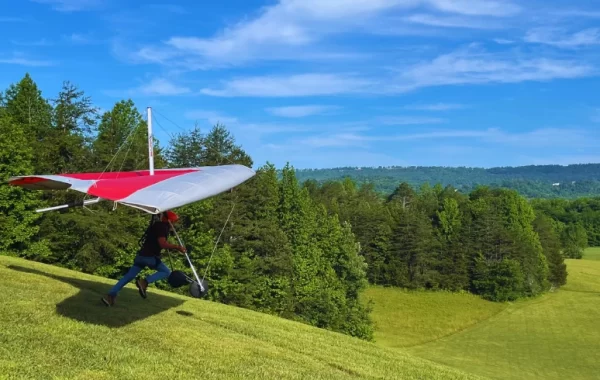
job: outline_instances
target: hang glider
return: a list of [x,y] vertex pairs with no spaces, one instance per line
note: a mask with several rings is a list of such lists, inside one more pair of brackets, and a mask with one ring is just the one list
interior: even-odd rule
[[151,107],[148,107],[148,126],[149,170],[143,170],[124,172],[84,173],[16,176],[9,179],[8,184],[32,190],[74,190],[96,198],[68,204],[36,210],[42,212],[91,204],[105,200],[139,209],[151,214],[156,214],[208,198],[231,189],[243,183],[255,175],[254,171],[246,166],[235,164],[229,165],[168,169],[154,169]]
[[230,189],[246,181],[256,173],[252,170],[242,165],[224,165],[192,168],[174,169],[158,169],[151,175],[149,171],[118,172],[100,173],[84,173],[53,175],[38,175],[14,177],[8,180],[9,184],[32,190],[75,190],[97,198],[83,201],[79,204],[71,204],[41,209],[37,212],[41,212],[94,203],[105,200],[136,208],[152,214],[156,214],[214,196]]

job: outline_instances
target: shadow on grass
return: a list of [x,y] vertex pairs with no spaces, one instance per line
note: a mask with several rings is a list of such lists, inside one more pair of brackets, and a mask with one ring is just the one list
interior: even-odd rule
[[136,289],[131,289],[126,287],[121,290],[114,306],[108,307],[101,301],[101,297],[105,295],[112,285],[86,280],[60,276],[29,268],[9,264],[8,268],[18,271],[43,276],[72,285],[80,290],[77,294],[66,299],[56,305],[57,314],[82,322],[116,328],[122,327],[147,318],[183,304],[183,300],[167,296],[155,294],[149,288],[147,299],[142,299]]

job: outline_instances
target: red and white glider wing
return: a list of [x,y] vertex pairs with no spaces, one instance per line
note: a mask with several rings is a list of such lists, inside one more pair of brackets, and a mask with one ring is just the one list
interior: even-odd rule
[[255,172],[251,169],[242,165],[224,165],[179,169],[159,169],[154,171],[154,175],[149,175],[149,171],[65,174],[59,175],[39,175],[14,177],[8,180],[9,184],[33,190],[63,190],[70,189],[82,192],[106,200],[110,200],[155,214],[211,197],[239,185],[254,176]]

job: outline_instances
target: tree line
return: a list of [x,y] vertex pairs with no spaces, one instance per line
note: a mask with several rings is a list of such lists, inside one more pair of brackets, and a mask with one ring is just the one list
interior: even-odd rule
[[[369,283],[416,289],[469,291],[490,300],[501,301],[537,295],[566,283],[565,257],[579,257],[586,245],[599,243],[599,203],[597,199],[529,201],[513,190],[480,186],[466,194],[450,186],[424,184],[417,189],[404,182],[384,196],[370,184],[358,184],[350,179],[331,181],[301,180],[291,165],[278,169],[268,162],[257,169],[257,176],[230,192],[180,208],[180,233],[201,276],[207,275],[210,300],[272,314],[365,339],[374,338],[369,306],[360,302],[360,295]],[[16,175],[148,169],[146,122],[131,100],[116,101],[112,109],[99,113],[88,95],[67,81],[55,99],[46,99],[30,76],[26,76],[0,94],[0,181]],[[60,212],[37,214],[33,210],[83,198],[75,192],[38,192],[0,185],[0,252],[116,279],[128,269],[139,246],[139,240],[150,220],[148,215],[133,209],[107,203]],[[200,166],[233,163],[254,166],[254,162],[223,125],[217,125],[205,133],[196,126],[188,131],[173,135],[168,143],[155,142],[155,168]],[[165,260],[172,268],[190,272],[182,259],[166,255]],[[158,283],[159,288],[181,293],[186,289],[172,289],[165,283]]]
[[556,165],[537,165],[517,167],[491,168],[447,167],[376,167],[356,168],[350,167],[323,169],[305,169],[297,170],[297,175],[301,181],[312,179],[322,183],[332,180],[338,181],[348,177],[360,184],[367,183],[373,184],[376,191],[385,194],[391,193],[400,182],[404,182],[416,188],[425,183],[439,183],[443,186],[451,186],[464,193],[470,192],[482,185],[505,188],[515,190],[527,198],[534,198],[575,199],[581,197],[595,196],[600,193],[600,164],[579,164],[566,166]]
[[586,247],[600,245],[600,198],[584,198],[573,200],[528,200],[514,190],[481,186],[466,194],[450,186],[424,184],[416,189],[407,183],[401,183],[388,196],[381,196],[374,188],[373,184],[358,184],[349,177],[342,181],[326,181],[306,180],[303,185],[333,214],[339,215],[340,220],[349,222],[361,246],[361,252],[368,265],[367,274],[369,283],[415,289],[468,291],[494,301],[504,301],[537,295],[565,284],[567,276],[564,258],[581,258]]

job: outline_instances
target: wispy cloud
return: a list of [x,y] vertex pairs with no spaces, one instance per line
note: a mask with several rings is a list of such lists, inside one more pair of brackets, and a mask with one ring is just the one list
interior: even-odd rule
[[590,75],[594,72],[593,66],[575,61],[558,60],[546,58],[516,58],[482,52],[469,48],[439,56],[431,61],[414,65],[408,68],[402,68],[396,78],[395,85],[388,91],[395,92],[403,92],[425,87],[447,85],[502,83],[515,83],[527,81],[546,81],[556,79],[563,79],[578,78]]
[[189,88],[182,86],[177,85],[170,81],[166,79],[162,78],[156,78],[146,85],[139,86],[139,92],[144,95],[178,95],[187,94],[191,92]]
[[220,89],[205,88],[200,91],[204,94],[214,96],[243,96],[276,97],[284,96],[291,97],[322,95],[331,95],[351,93],[359,93],[364,91],[375,83],[350,75],[309,73],[286,76],[259,76],[233,79],[224,83],[223,87]]
[[507,45],[514,44],[515,42],[515,41],[507,39],[499,38],[495,38],[494,41],[495,42],[502,45]]
[[453,139],[461,141],[468,139],[477,140],[481,143],[488,143],[497,146],[507,146],[533,148],[596,147],[600,147],[600,140],[588,131],[580,129],[558,128],[543,128],[525,132],[508,132],[495,128],[490,128],[483,130],[438,130],[415,133],[402,133],[379,135],[373,135],[354,133],[327,133],[300,139],[296,139],[289,144],[292,145],[302,144],[313,147],[356,146],[365,146],[369,143],[378,142],[430,140],[444,140]]
[[582,46],[599,45],[600,43],[600,28],[591,28],[572,33],[568,33],[563,29],[557,28],[545,27],[543,28],[536,28],[528,31],[524,39],[526,42],[550,45],[561,48],[577,48]]
[[38,3],[51,5],[53,9],[62,12],[72,12],[89,10],[94,9],[103,4],[103,0],[29,0]]
[[365,146],[365,143],[370,140],[366,137],[361,135],[349,133],[345,133],[341,134],[337,134],[324,136],[317,136],[301,139],[297,141],[298,144],[312,147],[316,148],[333,147]]
[[305,105],[301,106],[293,106],[277,107],[267,108],[266,111],[276,116],[291,118],[298,118],[321,114],[330,111],[335,110],[339,108],[338,106],[314,105]]
[[434,111],[445,111],[452,110],[463,109],[469,106],[464,104],[448,103],[437,103],[435,104],[422,104],[408,105],[403,108],[411,110]]
[[198,119],[207,121],[212,124],[218,124],[216,123],[227,124],[234,124],[238,122],[237,118],[221,114],[217,112],[208,110],[195,110],[186,112],[184,116],[188,119],[196,120]]
[[178,85],[165,78],[156,78],[145,84],[125,90],[108,90],[103,92],[110,96],[120,97],[125,95],[128,96],[174,96],[192,94],[192,90],[187,87]]
[[8,64],[24,66],[37,67],[52,66],[56,64],[54,61],[36,59],[28,57],[23,54],[18,52],[13,52],[11,57],[4,57],[0,58],[0,64]]
[[516,4],[510,1],[497,1],[491,0],[487,1],[473,0],[429,0],[428,2],[433,6],[442,11],[457,13],[465,15],[490,16],[502,17],[514,15],[521,12],[522,8]]
[[[343,58],[350,54],[342,51],[332,52],[330,47],[319,48],[318,44],[329,36],[349,32],[381,32],[381,21],[387,19],[394,20],[394,25],[401,19],[408,26],[415,23],[445,27],[489,27],[493,24],[484,22],[480,17],[507,17],[519,13],[521,8],[510,1],[457,0],[357,0],[349,2],[340,0],[281,0],[275,4],[262,8],[258,16],[231,25],[212,37],[206,38],[179,35],[170,37],[158,46],[144,46],[137,50],[130,59],[157,63],[186,65],[190,69],[203,69],[211,65],[239,64],[255,60],[305,59],[328,59]],[[148,55],[149,49],[164,58],[157,62]],[[414,11],[420,13],[410,14]]]
[[378,122],[385,125],[420,125],[435,124],[444,123],[445,121],[444,119],[431,117],[402,116],[401,116],[382,116],[377,119]]
[[72,33],[72,34],[65,36],[66,40],[67,40],[72,43],[77,44],[89,44],[94,42],[95,40],[90,36],[85,34],[77,33]]
[[235,131],[236,135],[242,135],[254,140],[260,140],[261,136],[266,135],[296,132],[306,132],[312,129],[306,126],[301,125],[269,123],[258,123],[241,120],[235,117],[224,114],[218,111],[200,109],[202,110],[195,110],[187,111],[184,115],[186,119],[198,121],[203,120],[212,125],[223,124],[229,129]]
[[596,73],[592,65],[573,60],[562,60],[547,58],[525,57],[517,58],[512,55],[497,53],[489,53],[479,50],[473,45],[435,58],[408,66],[402,65],[394,69],[390,75],[387,71],[380,76],[364,77],[357,75],[308,73],[285,76],[258,76],[232,79],[224,82],[221,88],[205,88],[201,90],[202,94],[213,96],[295,97],[302,96],[350,94],[366,94],[393,95],[408,92],[427,87],[470,84],[477,85],[496,83],[516,83],[530,81],[547,81],[557,79],[568,79],[586,77]]
[[505,27],[502,21],[496,21],[492,22],[487,20],[474,20],[470,18],[457,16],[442,16],[430,14],[415,14],[402,19],[410,23],[419,24],[437,27],[455,28],[476,29],[497,29]]

